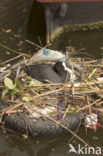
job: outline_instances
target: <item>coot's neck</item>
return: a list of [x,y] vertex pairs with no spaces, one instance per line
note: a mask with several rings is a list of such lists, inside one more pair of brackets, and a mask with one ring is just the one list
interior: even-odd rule
[[55,72],[60,75],[63,76],[64,75],[65,76],[67,72],[67,71],[64,70],[63,62],[56,62],[55,66],[54,67]]

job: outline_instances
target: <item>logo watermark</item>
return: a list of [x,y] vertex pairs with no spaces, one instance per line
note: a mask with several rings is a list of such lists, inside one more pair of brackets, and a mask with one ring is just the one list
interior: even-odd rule
[[84,147],[79,144],[78,145],[76,150],[75,147],[71,144],[69,144],[70,150],[69,148],[68,155],[70,153],[83,154],[89,154],[87,155],[92,154],[94,155],[97,154],[101,155],[102,154],[102,150],[101,147],[92,147],[84,146]]

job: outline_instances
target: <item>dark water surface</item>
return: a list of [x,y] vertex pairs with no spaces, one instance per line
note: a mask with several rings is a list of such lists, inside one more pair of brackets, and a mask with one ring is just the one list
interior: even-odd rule
[[[70,141],[69,143],[71,137],[69,135],[62,137],[47,138],[45,137],[41,138],[37,138],[33,139],[34,138],[23,139],[23,137],[21,137],[15,134],[9,133],[3,134],[2,130],[1,132],[0,130],[0,156],[37,156],[68,156],[68,155],[72,156],[77,155],[72,153],[68,154],[70,148],[69,145]],[[102,148],[103,150],[103,139],[102,134],[103,136],[103,130],[101,129],[94,133],[94,132],[89,130],[86,137],[84,128],[83,127],[80,131],[79,129],[79,135],[90,145],[96,147],[98,146]],[[80,143],[77,139],[73,139],[71,143],[77,150],[78,144],[80,144],[84,147],[84,145]],[[79,155],[82,156],[82,154]]]
[[[79,49],[81,52],[85,52],[89,54],[93,57],[97,59],[103,57],[103,29],[91,30],[87,30],[84,28],[86,30],[71,31],[67,29],[65,29],[63,33],[62,32],[61,36],[54,40],[52,47],[52,48],[65,51],[67,46],[73,46],[77,52]],[[83,49],[85,50],[82,50]]]

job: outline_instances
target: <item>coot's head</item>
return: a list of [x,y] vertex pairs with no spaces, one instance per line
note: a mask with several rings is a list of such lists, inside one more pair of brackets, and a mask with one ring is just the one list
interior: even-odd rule
[[54,70],[57,74],[61,76],[63,80],[64,83],[66,81],[64,80],[70,81],[71,78],[70,69],[66,67],[66,66],[65,62],[56,62],[56,64],[54,66]]
[[66,75],[67,71],[64,70],[63,62],[56,62],[56,64],[54,66],[54,71],[61,76]]

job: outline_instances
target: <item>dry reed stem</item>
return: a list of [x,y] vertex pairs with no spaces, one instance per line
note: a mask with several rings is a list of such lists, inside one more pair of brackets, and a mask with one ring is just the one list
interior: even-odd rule
[[91,72],[87,79],[89,79],[94,75],[97,70],[97,68],[93,69],[92,74]]
[[2,110],[0,115],[1,117],[0,118],[0,122],[2,120],[2,116],[5,114],[9,114],[7,112],[11,111],[17,108],[22,105],[23,105],[22,101],[21,103],[13,105],[14,106],[10,106]]
[[85,110],[89,108],[89,107],[94,105],[98,103],[96,102],[100,102],[97,104],[99,105],[103,104],[103,101],[100,101],[103,99],[101,98],[99,99],[98,99],[92,103],[88,106],[89,105],[83,106],[83,107],[78,109],[79,112],[83,110]]
[[103,108],[93,108],[93,109],[102,113],[103,113]]
[[31,41],[26,39],[25,41],[30,44],[40,49],[44,48],[35,43]]
[[[99,84],[103,84],[103,81],[93,81],[91,82],[87,82],[83,83],[85,82],[79,83],[81,82],[76,82],[74,83],[74,87],[77,88],[85,86],[89,85],[87,86]],[[46,84],[46,86],[54,86],[52,85],[57,86],[62,86],[60,85],[65,86],[66,85],[66,87],[71,88],[72,88],[72,84],[70,83],[64,83],[66,84],[63,83],[49,83],[51,84]],[[39,83],[41,84],[37,84],[33,85],[34,87],[39,86],[45,86],[45,84]]]
[[12,114],[20,112],[23,112],[23,110],[20,109],[16,110],[11,110],[4,112],[9,115]]
[[89,61],[84,61],[84,65],[87,65],[93,63],[97,63],[97,60],[91,60]]
[[59,88],[61,89],[51,90],[53,91],[48,91],[45,93],[39,94],[35,96],[33,96],[34,99],[40,97],[48,95],[59,92],[65,89],[63,88]]
[[7,64],[7,63],[15,60],[21,57],[22,56],[24,55],[22,54],[19,55],[6,61],[2,63],[0,63],[0,65],[2,65]]
[[69,132],[79,140],[84,144],[87,146],[89,146],[89,144],[88,144],[81,138],[75,133],[71,130],[65,126],[60,123],[60,122],[55,120],[55,119],[52,118],[47,116],[47,118],[55,122],[55,123],[63,128]]

